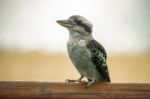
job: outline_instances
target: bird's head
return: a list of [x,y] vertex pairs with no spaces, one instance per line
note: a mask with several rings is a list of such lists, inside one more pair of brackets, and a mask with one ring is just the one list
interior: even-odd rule
[[74,15],[68,18],[70,19],[67,20],[58,20],[57,23],[64,27],[65,27],[69,30],[71,35],[76,35],[73,33],[78,33],[82,36],[89,35],[91,35],[92,31],[92,25],[88,20],[81,16],[77,15]]

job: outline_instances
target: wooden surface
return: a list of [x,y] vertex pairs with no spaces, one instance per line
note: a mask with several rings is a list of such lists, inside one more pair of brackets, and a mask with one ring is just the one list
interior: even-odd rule
[[150,99],[150,84],[121,84],[111,83],[113,84],[105,83],[96,83],[90,87],[89,88],[85,88],[86,83],[61,83],[43,82],[24,82],[20,81],[16,82],[2,82],[1,80],[0,85],[0,99],[42,99],[70,99],[68,98],[75,99]]

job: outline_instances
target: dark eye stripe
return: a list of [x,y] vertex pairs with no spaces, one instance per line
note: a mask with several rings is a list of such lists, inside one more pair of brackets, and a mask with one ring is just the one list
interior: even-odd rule
[[77,25],[81,25],[82,24],[81,21],[77,20],[75,21]]
[[84,28],[85,30],[86,31],[90,33],[92,32],[91,28],[88,26],[82,23],[83,22],[79,20],[75,20],[76,24]]

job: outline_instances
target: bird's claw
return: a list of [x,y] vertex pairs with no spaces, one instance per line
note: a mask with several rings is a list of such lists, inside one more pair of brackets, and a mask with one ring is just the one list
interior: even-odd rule
[[74,80],[66,79],[65,82],[80,82],[80,80]]
[[66,79],[65,82],[77,82],[74,80]]
[[93,78],[93,80],[87,83],[86,88],[90,87],[94,82],[95,84],[95,80]]
[[66,79],[65,82],[76,82],[85,83],[87,81],[83,80],[81,80],[77,79],[79,80],[74,80]]
[[88,83],[86,86],[86,88],[90,88],[88,87],[92,85]]

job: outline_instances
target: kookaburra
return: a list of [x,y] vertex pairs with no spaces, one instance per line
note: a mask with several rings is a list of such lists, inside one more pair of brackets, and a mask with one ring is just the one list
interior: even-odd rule
[[82,78],[86,77],[88,81],[86,87],[88,87],[95,82],[110,82],[110,79],[106,61],[107,57],[106,51],[105,51],[104,47],[95,40],[92,35],[92,25],[88,20],[81,16],[77,15],[73,15],[67,20],[58,20],[57,23],[64,27],[66,27],[69,31],[69,39],[67,43],[67,47],[70,59],[80,74],[81,76],[79,79],[75,80],[73,80],[67,79],[68,82],[81,82]]

